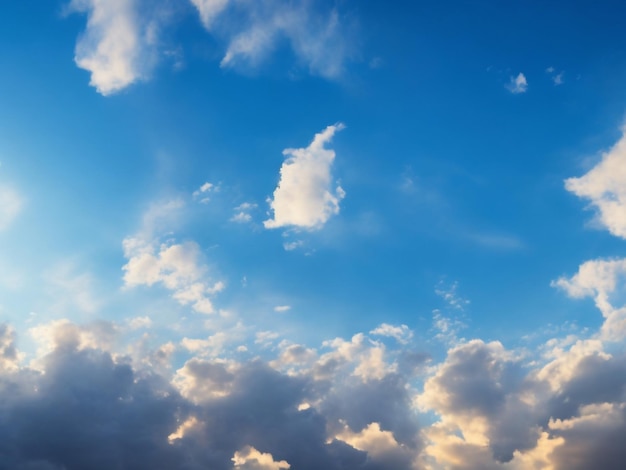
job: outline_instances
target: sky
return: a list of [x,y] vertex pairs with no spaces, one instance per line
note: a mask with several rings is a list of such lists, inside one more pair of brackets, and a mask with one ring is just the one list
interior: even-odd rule
[[0,468],[26,470],[122,469],[538,470],[621,469],[626,456],[626,129],[626,41],[623,2],[558,2],[290,0],[22,0],[3,2],[0,11]]

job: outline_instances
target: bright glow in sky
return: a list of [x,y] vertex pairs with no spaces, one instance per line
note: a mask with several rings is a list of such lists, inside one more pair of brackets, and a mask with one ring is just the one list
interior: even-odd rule
[[339,0],[19,0],[0,8],[0,469],[51,469],[432,470],[622,469],[626,456],[626,127],[626,6],[621,2],[510,2]]

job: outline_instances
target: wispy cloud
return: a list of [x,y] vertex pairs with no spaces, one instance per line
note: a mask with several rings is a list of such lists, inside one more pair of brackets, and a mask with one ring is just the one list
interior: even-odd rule
[[300,63],[308,69],[310,73],[328,78],[337,78],[342,74],[345,63],[350,54],[350,40],[346,25],[342,21],[337,9],[324,9],[321,4],[304,0],[298,0],[286,3],[278,0],[252,1],[215,0],[190,0],[197,8],[203,24],[207,30],[227,43],[226,51],[221,61],[222,67],[256,67],[266,59],[276,49],[279,42],[286,41]]
[[17,191],[8,186],[0,184],[0,231],[7,229],[21,211],[24,204],[23,199]]
[[311,144],[305,148],[283,150],[283,154],[288,157],[283,164],[280,171],[280,180],[271,200],[270,205],[274,214],[273,218],[264,222],[265,228],[296,227],[312,230],[321,228],[330,217],[339,213],[339,204],[345,193],[341,186],[332,189],[331,169],[335,156],[335,151],[325,148],[336,132],[344,128],[343,124],[330,125],[323,131],[315,136]]

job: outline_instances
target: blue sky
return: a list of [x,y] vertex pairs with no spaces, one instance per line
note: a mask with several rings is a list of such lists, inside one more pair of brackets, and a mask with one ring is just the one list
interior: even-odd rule
[[[624,378],[626,189],[626,45],[622,2],[589,3],[433,2],[226,0],[23,0],[0,8],[0,307],[3,380],[25,391],[1,426],[11,439],[0,451],[0,463],[8,468],[154,468],[155,462],[169,462],[167,468],[388,468],[437,469],[618,468],[625,455],[616,443],[626,430],[626,384]],[[137,421],[140,430],[154,429],[139,461],[121,426],[133,405],[86,420],[81,403],[67,404],[63,394],[95,384],[103,402],[121,397],[163,411],[157,425],[147,415]],[[35,409],[44,420],[47,408],[63,408],[76,434],[40,450],[23,436],[23,422]],[[121,429],[106,442],[120,452],[96,464],[86,455],[107,452],[97,431],[79,446],[74,439],[92,422]],[[238,436],[220,440],[210,422],[219,422]],[[264,408],[254,400],[258,394],[278,397]],[[122,369],[136,380],[119,383]],[[49,432],[62,423],[50,418]]]

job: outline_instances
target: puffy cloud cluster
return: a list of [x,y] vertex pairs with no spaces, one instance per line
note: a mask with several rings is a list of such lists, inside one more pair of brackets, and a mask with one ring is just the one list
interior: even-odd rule
[[[453,469],[619,469],[626,455],[620,440],[626,430],[626,352],[609,350],[603,337],[551,339],[534,356],[524,351],[507,350],[501,343],[475,339],[454,344],[440,364],[426,367],[429,356],[414,348],[409,328],[384,323],[370,334],[387,334],[404,339],[386,345],[360,332],[349,339],[337,338],[324,342],[318,350],[284,340],[277,345],[275,360],[236,360],[224,350],[204,355],[205,344],[195,347],[193,338],[183,338],[176,346],[170,343],[142,352],[122,336],[134,330],[105,322],[82,325],[59,321],[33,327],[30,332],[39,345],[38,356],[28,362],[15,346],[16,333],[6,325],[0,327],[0,427],[4,432],[0,450],[0,466],[7,468],[111,468],[320,469],[373,469],[424,470]],[[170,361],[175,350],[178,358],[188,356],[184,363]],[[254,336],[246,346],[254,353]],[[430,412],[430,418],[420,418],[421,412]]]
[[[96,336],[107,334],[101,325],[84,326],[61,322],[41,326],[32,333],[35,339],[47,343],[31,366],[19,361],[13,332],[6,325],[0,328],[2,364],[14,364],[0,370],[0,427],[3,437],[0,447],[0,466],[4,468],[35,468],[48,469],[99,468],[262,469],[358,469],[415,468],[412,462],[420,448],[419,430],[412,416],[408,383],[394,371],[366,381],[352,373],[360,364],[349,362],[344,343],[339,341],[326,355],[311,357],[311,364],[292,374],[286,374],[258,359],[246,362],[192,358],[171,374],[160,374],[148,364],[116,350],[111,341],[95,341]],[[339,362],[332,374],[317,378],[314,373],[323,356],[324,363],[334,359]]]
[[275,228],[292,226],[311,230],[319,228],[325,224],[331,216],[339,213],[339,204],[345,193],[341,187],[331,188],[331,169],[335,156],[335,152],[325,147],[331,140],[335,133],[344,128],[342,124],[330,125],[320,133],[316,134],[311,144],[305,148],[283,150],[283,154],[288,157],[283,164],[280,171],[280,179],[270,204],[275,216],[264,222],[265,228]]

